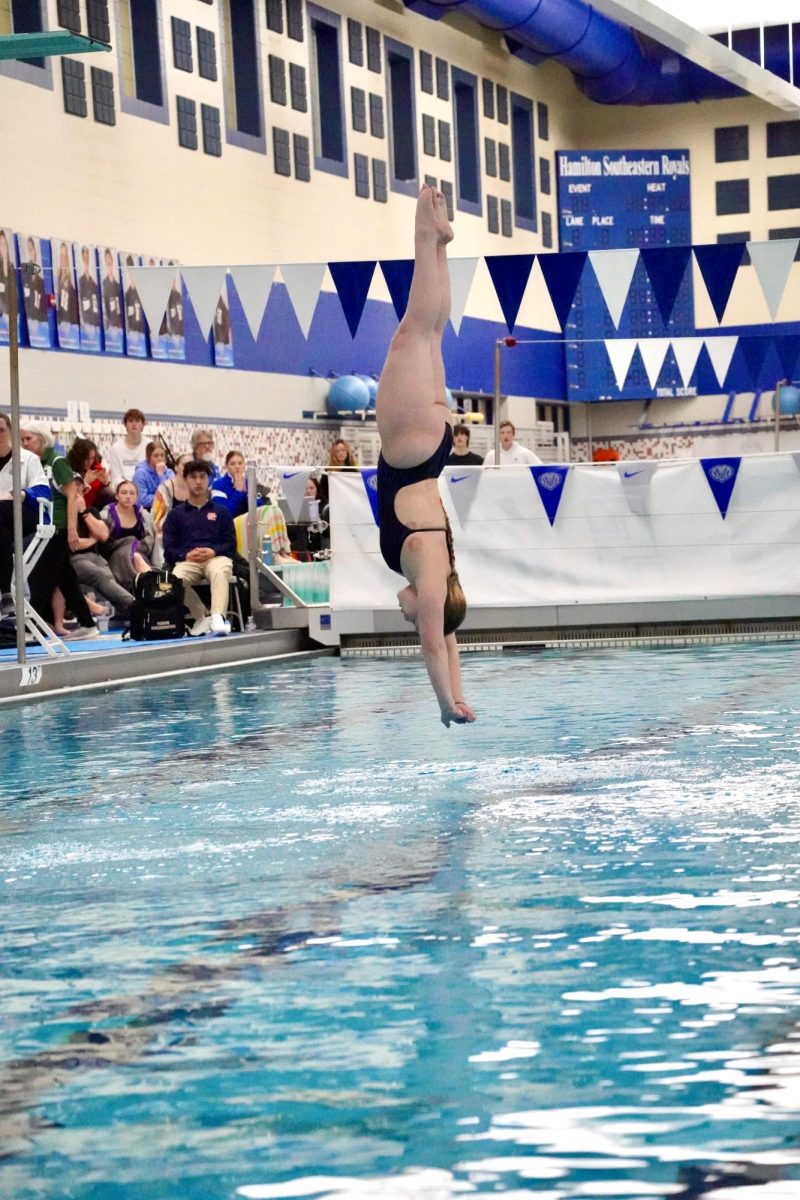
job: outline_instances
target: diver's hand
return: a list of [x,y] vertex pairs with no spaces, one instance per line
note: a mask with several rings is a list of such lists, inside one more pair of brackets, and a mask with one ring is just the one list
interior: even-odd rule
[[471,722],[475,720],[475,715],[469,707],[463,702],[459,702],[447,707],[441,706],[441,721],[448,729],[451,723],[463,724]]
[[473,723],[476,719],[476,714],[465,701],[459,701],[455,703],[455,707],[461,714],[465,723]]

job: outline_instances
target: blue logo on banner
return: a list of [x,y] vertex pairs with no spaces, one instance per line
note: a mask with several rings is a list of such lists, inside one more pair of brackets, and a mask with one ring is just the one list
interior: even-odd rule
[[530,470],[537,487],[542,503],[551,526],[553,526],[559,506],[566,478],[569,471],[569,466],[531,466]]
[[377,487],[377,468],[362,468],[360,472],[370,504],[376,525],[380,525],[379,518]]
[[725,520],[741,462],[741,457],[726,457],[724,458],[701,458],[700,462],[722,517]]

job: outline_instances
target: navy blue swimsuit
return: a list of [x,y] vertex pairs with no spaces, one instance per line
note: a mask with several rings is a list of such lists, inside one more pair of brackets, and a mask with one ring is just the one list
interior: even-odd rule
[[447,533],[446,525],[432,529],[411,529],[400,522],[395,511],[395,497],[402,488],[425,480],[438,478],[450,453],[453,442],[452,428],[447,421],[440,446],[424,463],[406,468],[396,468],[387,463],[381,454],[378,461],[377,478],[380,536],[380,549],[385,562],[392,570],[402,575],[403,571],[400,564],[402,547],[407,537],[416,532],[439,531]]

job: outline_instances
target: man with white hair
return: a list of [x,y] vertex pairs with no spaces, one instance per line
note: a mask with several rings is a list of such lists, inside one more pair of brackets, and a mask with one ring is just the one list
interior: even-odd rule
[[[10,590],[13,567],[13,502],[11,421],[5,413],[0,412],[0,618],[8,615],[14,610],[14,602]],[[28,537],[34,532],[38,522],[38,499],[50,500],[50,487],[39,458],[28,450],[20,448],[22,499],[22,522],[23,536]]]

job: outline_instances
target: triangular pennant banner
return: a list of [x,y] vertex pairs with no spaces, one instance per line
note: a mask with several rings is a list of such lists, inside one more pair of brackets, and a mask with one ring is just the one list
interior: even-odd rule
[[175,266],[163,267],[156,266],[152,267],[137,267],[131,272],[147,322],[152,336],[157,336],[165,313],[175,274]]
[[549,465],[545,466],[531,466],[530,470],[537,487],[540,497],[551,527],[553,526],[560,503],[566,479],[570,469],[568,466],[560,466]]
[[695,246],[694,255],[718,321],[721,323],[745,249],[745,242],[738,243],[725,243]]
[[398,320],[402,320],[406,309],[410,290],[414,264],[412,260],[380,260],[380,265]]
[[665,327],[669,324],[680,287],[683,281],[691,253],[691,248],[687,246],[642,248],[640,254]]
[[718,337],[708,337],[704,339],[705,343],[719,386],[722,387],[739,340],[738,336],[722,336]]
[[646,515],[648,511],[648,503],[650,483],[658,465],[656,462],[640,462],[617,463],[618,473],[629,508],[632,513],[638,515]]
[[333,262],[328,264],[342,307],[350,331],[351,337],[355,338],[363,312],[376,265],[376,261],[355,261],[351,262]]
[[376,525],[380,525],[379,516],[377,488],[377,468],[361,468],[360,472],[364,486]]
[[646,371],[651,388],[655,388],[660,373],[670,344],[670,338],[647,338],[638,340],[638,346]]
[[785,377],[790,380],[797,378],[800,361],[800,335],[780,335],[774,337],[774,343]]
[[280,472],[280,484],[293,520],[297,522],[299,518],[307,484],[312,472],[311,468],[304,468],[286,467]]
[[534,261],[534,254],[516,254],[514,255],[498,255],[484,256],[510,335],[514,326],[522,299]]
[[767,336],[749,335],[739,337],[739,344],[749,372],[753,389],[756,390],[759,386],[760,377],[766,358],[771,346],[772,339]]
[[725,519],[733,492],[741,462],[741,457],[720,457],[716,458],[705,458],[699,460],[723,519]]
[[190,299],[202,334],[207,337],[211,328],[217,306],[226,278],[227,268],[218,266],[181,267],[180,271]]
[[538,260],[555,312],[562,330],[564,330],[585,265],[587,256],[587,252],[558,253],[538,255]]
[[445,467],[444,474],[457,515],[462,526],[466,523],[477,491],[478,484],[482,476],[482,468],[478,466],[469,466],[462,468],[454,465]]
[[276,269],[274,265],[240,265],[229,269],[253,338],[257,340],[267,305]]
[[281,265],[281,274],[304,337],[308,338],[310,328],[326,268],[326,263]]
[[800,241],[797,237],[792,239],[765,241],[751,241],[747,243],[748,251],[773,321],[775,321]]
[[614,325],[618,329],[623,309],[629,293],[630,287],[639,257],[639,251],[636,247],[627,249],[590,251],[589,258]]
[[684,387],[688,387],[703,345],[704,338],[698,337],[681,337],[671,339],[672,347]]
[[462,319],[478,262],[478,258],[467,258],[463,259],[449,259],[448,264],[450,277],[451,297],[451,307],[450,318],[454,331],[459,334]]
[[625,382],[637,344],[637,339],[606,339],[605,346],[615,377],[618,389],[623,390]]

